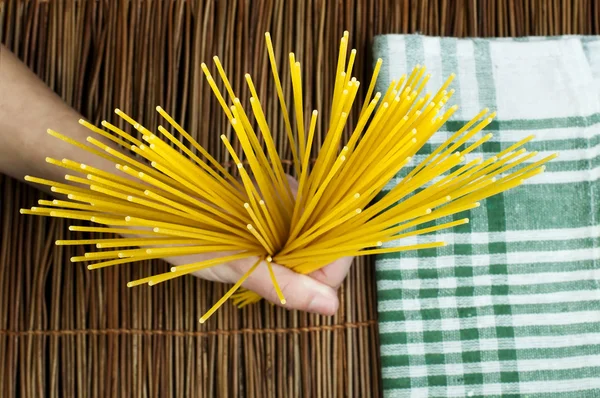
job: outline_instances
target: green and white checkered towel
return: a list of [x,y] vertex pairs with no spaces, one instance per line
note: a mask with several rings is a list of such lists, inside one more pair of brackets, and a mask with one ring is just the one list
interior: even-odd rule
[[561,156],[547,165],[547,171],[513,190],[491,198],[467,215],[472,223],[454,229],[402,240],[403,245],[443,240],[449,245],[439,249],[383,255],[376,258],[383,386],[387,397],[469,397],[476,396],[533,397],[600,397],[600,37],[571,37],[504,39],[462,39],[391,35],[376,37],[373,58],[383,57],[384,63],[378,83],[380,92],[416,64],[425,65],[432,76],[427,86],[435,92],[451,72],[457,75],[452,86],[456,91],[450,103],[461,107],[416,159],[417,163],[483,108],[497,109],[498,117],[486,130],[495,136],[467,161],[479,155],[488,157],[533,133],[537,137],[525,147],[539,151],[541,157],[557,151]]

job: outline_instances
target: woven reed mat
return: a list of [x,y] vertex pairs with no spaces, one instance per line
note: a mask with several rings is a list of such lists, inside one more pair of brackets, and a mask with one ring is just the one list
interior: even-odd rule
[[[152,288],[127,289],[126,283],[135,272],[156,273],[165,269],[165,263],[151,262],[92,272],[67,260],[71,255],[82,255],[79,248],[53,246],[54,240],[68,237],[63,220],[19,216],[17,209],[35,204],[39,194],[33,189],[0,174],[0,397],[56,396],[60,397],[155,396],[165,397],[380,396],[375,287],[371,260],[358,260],[340,291],[341,305],[338,315],[328,318],[287,311],[263,303],[239,311],[228,303],[203,326],[197,320],[229,287],[186,277]],[[263,33],[271,31],[280,67],[287,64],[287,52],[294,50],[303,67],[307,109],[321,110],[320,124],[327,122],[338,44],[344,28],[351,32],[351,45],[360,51],[355,68],[361,81],[368,81],[371,39],[375,34],[417,32],[434,35],[469,36],[492,36],[582,34],[600,30],[598,5],[592,0],[473,1],[326,1],[283,2],[275,1],[0,0],[0,41],[13,51],[68,103],[94,123],[114,119],[112,110],[119,107],[150,128],[157,125],[156,105],[162,105],[210,151],[226,164],[229,160],[218,138],[222,132],[232,135],[220,108],[203,78],[199,63],[219,54],[243,101],[248,100],[242,74],[252,72],[282,154],[290,159],[267,62]],[[283,80],[288,102],[292,99],[289,79]],[[349,125],[357,119],[353,113]],[[285,66],[282,75],[289,76]]]

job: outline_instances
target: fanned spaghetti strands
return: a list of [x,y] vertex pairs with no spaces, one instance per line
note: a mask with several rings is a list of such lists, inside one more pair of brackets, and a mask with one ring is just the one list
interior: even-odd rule
[[271,255],[275,253],[275,248],[269,244],[256,228],[251,224],[247,224],[247,228],[255,237],[261,244],[263,247],[267,252],[267,253]]
[[[261,173],[266,173],[269,178],[269,183],[268,187],[275,194],[285,198],[285,194],[281,180],[281,176],[278,176],[274,170],[274,167],[269,164],[269,160],[265,154],[257,136],[238,98],[233,98],[234,106],[231,111],[235,110],[234,115],[242,118],[244,129],[245,137],[247,141],[246,145],[248,149],[256,159],[261,168]],[[291,200],[285,203],[290,207],[292,202]],[[276,161],[280,162],[278,156]],[[286,198],[291,199],[291,195]]]
[[270,35],[269,33],[265,33],[266,45],[274,81],[281,108],[285,126],[293,158],[294,166],[296,170],[300,170],[300,162],[297,150],[297,144],[294,136],[292,132],[291,124],[287,108],[285,101],[281,84],[278,72],[274,53]]
[[82,119],[79,119],[79,123],[93,132],[104,137],[105,138],[125,148],[130,149],[131,145],[125,141],[124,141],[105,131],[93,125]]
[[[180,191],[175,190],[175,189],[140,172],[138,174],[139,178],[161,189],[169,192],[204,210],[214,215],[215,217],[214,222],[219,223],[214,226],[220,226],[223,228],[231,228],[230,225],[236,225],[237,221],[229,215],[224,213],[216,208],[210,206]],[[202,221],[211,224],[210,218],[206,217]]]
[[95,183],[92,181],[86,178],[79,177],[66,174],[64,178],[68,181],[71,182],[84,185],[88,188],[92,185],[98,186],[106,189],[110,189],[114,187],[113,186],[100,183]]
[[[239,190],[242,190],[241,184],[218,162],[186,131],[165,111],[159,106],[156,107],[157,112],[190,143],[199,153],[207,159],[209,163],[221,173],[229,182],[231,184]],[[185,148],[185,146],[181,143],[181,144],[180,148]],[[185,153],[188,153],[189,149],[187,147]]]
[[[274,190],[274,180],[270,176],[266,176],[263,169],[253,151],[253,149],[243,128],[237,120],[237,110],[234,113],[235,118],[231,122],[243,150],[247,157],[250,168],[254,175],[259,189],[267,205],[272,209],[281,209],[277,212],[285,213],[283,206],[281,201],[277,200],[278,195]],[[257,203],[253,203],[254,210],[258,211]]]
[[260,253],[256,251],[247,251],[240,253],[216,258],[212,259],[189,264],[173,267],[171,267],[171,272],[186,271],[194,271],[207,268],[213,266],[226,263],[232,261],[240,260],[250,258],[254,256],[258,256]]
[[[129,148],[132,146],[139,146],[143,143],[141,141],[131,135],[114,125],[104,120],[101,123],[102,126],[121,137],[132,143],[123,145],[125,148]],[[97,132],[96,130],[93,131]]]
[[[334,132],[331,136],[333,137],[326,149],[323,148],[317,159],[312,173],[310,174],[308,184],[308,197],[312,196],[318,188],[322,185],[323,181],[326,176],[326,172],[331,169],[331,161],[336,159],[335,154],[337,151],[338,147],[347,118],[347,114],[343,113],[342,114]],[[347,152],[348,148],[344,146],[344,150]]]
[[199,323],[205,323],[207,319],[231,297],[254,271],[263,260],[263,258],[259,258],[259,259],[234,285],[221,299],[199,319]]
[[295,205],[294,206],[291,221],[291,225],[296,225],[297,222],[306,201],[308,194],[308,189],[306,186],[308,185],[309,167],[309,154],[311,153],[318,114],[318,113],[315,109],[312,114],[307,143],[306,152],[307,156],[304,157],[302,167],[300,171],[300,177]]
[[117,158],[113,156],[107,154],[85,145],[75,140],[65,136],[53,130],[49,129],[47,131],[48,134],[65,142],[76,147],[84,150],[96,156],[101,157],[111,162],[115,162]]
[[207,67],[205,63],[201,63],[201,68],[205,75],[205,77],[211,88],[214,94],[229,120],[231,120],[233,117],[225,100],[217,86],[215,81]]
[[105,242],[97,242],[96,247],[100,249],[107,248],[138,246],[142,247],[144,246],[173,245],[184,245],[197,244],[195,245],[205,242],[199,239],[188,239],[166,238],[155,238],[137,239],[131,238],[133,239],[119,239],[119,241]]
[[65,190],[68,189],[72,189],[75,191],[90,193],[87,190],[67,184],[40,178],[29,176],[28,175],[24,177],[25,181],[31,182],[36,184],[43,185]]
[[295,111],[298,136],[299,146],[299,160],[301,165],[304,159],[302,158],[306,151],[306,142],[304,126],[303,103],[302,96],[301,72],[299,63],[295,61],[294,54],[290,52],[289,56],[290,62],[290,72],[291,76]]
[[89,185],[94,185],[101,186],[114,189],[114,190],[133,195],[141,196],[144,192],[144,190],[137,189],[128,185],[123,184],[100,177],[89,173],[86,177],[89,181]]
[[[245,109],[236,93],[238,79],[229,79],[219,57],[212,58],[224,88],[223,93],[205,63],[200,66],[216,100],[228,119],[242,152],[236,153],[228,137],[221,135],[226,155],[238,169],[239,181],[158,105],[156,111],[169,125],[148,129],[117,108],[114,113],[137,131],[134,136],[104,120],[101,129],[81,119],[80,123],[95,134],[82,144],[50,129],[50,135],[113,163],[118,171],[107,172],[73,160],[46,158],[47,163],[69,170],[64,183],[26,176],[28,182],[50,186],[54,194],[67,196],[68,200],[38,200],[38,206],[20,210],[22,214],[88,221],[98,225],[69,227],[71,231],[93,234],[82,239],[58,240],[57,245],[95,245],[97,250],[83,249],[84,254],[71,257],[72,262],[91,262],[87,268],[96,269],[154,259],[206,255],[209,259],[172,267],[170,272],[130,281],[128,287],[146,284],[150,286],[218,265],[241,260],[247,272],[199,321],[204,322],[230,297],[239,308],[261,300],[257,294],[240,287],[264,260],[280,303],[287,302],[276,279],[272,262],[307,275],[343,257],[381,254],[441,247],[444,243],[434,241],[437,233],[469,222],[457,215],[478,207],[481,200],[516,187],[542,172],[555,154],[538,159],[537,152],[528,153],[523,146],[534,137],[529,136],[486,158],[473,156],[493,136],[484,131],[496,114],[484,109],[413,167],[412,160],[426,143],[458,109],[451,102],[455,91],[450,85],[455,76],[451,74],[435,92],[427,89],[431,76],[423,65],[416,65],[409,74],[393,80],[384,92],[374,92],[383,61],[377,60],[357,121],[350,117],[361,83],[352,75],[358,58],[355,49],[350,50],[349,33],[345,31],[340,43],[328,119],[323,124],[327,130],[320,147],[315,149],[318,111],[314,110],[307,125],[304,94],[310,90],[304,88],[300,60],[289,51],[291,103],[286,102],[270,35],[265,33],[266,48],[283,126],[293,160],[299,186],[295,197],[271,129],[250,74],[245,75],[252,113]],[[431,233],[431,242],[402,246],[404,239]],[[355,122],[347,139],[343,136],[349,121]],[[384,243],[399,243],[400,247],[384,247]]]
[[357,215],[361,213],[362,209],[359,208],[339,218],[332,222],[327,224],[321,228],[311,228],[302,234],[306,236],[302,239],[299,237],[297,240],[298,244],[298,250],[301,250],[300,247],[305,246],[327,232],[337,227],[346,222]]
[[[98,239],[68,240],[57,240],[55,245],[65,245],[88,244],[94,244],[98,248],[121,247],[121,243],[123,246],[138,246],[146,244],[147,241],[149,245],[156,244],[173,244],[174,241],[182,239],[164,238],[106,238],[104,239],[100,238]],[[128,234],[133,230],[126,230]]]
[[[224,242],[224,238],[219,236],[209,235],[206,234],[207,230],[202,233],[197,233],[186,231],[171,229],[163,227],[155,227],[154,231],[164,236],[178,237],[195,239],[207,244],[215,244]],[[231,237],[226,242],[237,248],[247,250],[255,250],[261,247],[260,243],[247,239],[241,239],[238,237]]]
[[[245,233],[238,231],[234,232],[239,236],[234,237],[229,234],[221,232],[217,232],[202,228],[193,227],[174,223],[146,219],[128,216],[124,218],[128,225],[137,226],[144,226],[153,227],[155,232],[161,232],[170,235],[170,231],[172,230],[191,233],[201,239],[209,240],[219,242],[219,240],[228,239],[232,241],[237,240],[241,240],[246,237],[251,238]],[[217,221],[213,225],[218,225]]]
[[[132,118],[120,109],[119,108],[115,108],[114,111],[115,114],[132,126],[136,127],[134,126],[139,123],[137,122]],[[133,138],[139,142],[134,145],[137,145],[141,142],[135,138]]]
[[435,149],[431,154],[426,157],[426,159],[417,166],[408,174],[406,178],[409,179],[418,172],[424,167],[435,157],[446,148],[459,137],[465,133],[468,129],[489,112],[490,111],[486,108],[481,111],[481,112],[468,122],[460,129],[450,137],[442,144]]
[[[269,128],[260,103],[257,97],[249,98],[254,115],[266,144],[267,150],[271,163],[275,167],[274,171],[280,186],[280,190],[282,196],[286,201],[289,206],[293,206],[293,196],[281,162],[281,160],[277,151]],[[251,79],[248,84],[251,85]]]
[[88,137],[88,142],[92,143],[102,148],[108,153],[114,157],[115,163],[119,163],[123,165],[133,166],[135,168],[165,183],[169,183],[180,189],[185,189],[185,186],[180,184],[179,182],[173,180],[140,162],[113,149],[105,145],[91,137]]
[[275,248],[279,246],[277,241],[268,226],[266,222],[262,216],[262,212],[257,215],[251,207],[249,203],[245,203],[244,207],[250,216],[252,220],[256,226],[260,235],[267,245],[274,253]]
[[307,199],[307,205],[297,224],[292,226],[292,231],[290,234],[290,239],[297,237],[308,218],[320,199],[328,184],[339,169],[345,160],[344,149],[341,154],[338,158],[323,182],[319,187],[315,193],[314,196],[310,195]]
[[442,230],[469,223],[469,218],[464,218],[459,220],[446,223],[426,228],[419,229],[404,233],[400,234],[390,234],[387,230],[373,236],[375,238],[385,243],[386,242],[393,241],[404,238],[414,236],[426,234]]
[[[193,195],[200,195],[200,197],[206,197],[218,202],[222,200],[223,205],[228,204],[227,210],[234,214],[237,213],[235,209],[242,203],[243,196],[235,189],[229,189],[224,185],[218,183],[188,160],[183,158],[172,148],[160,140],[155,136],[151,136],[147,138],[150,144],[150,148],[160,154],[165,160],[163,164],[155,162],[151,163],[154,167],[186,187],[185,191]],[[159,127],[159,131],[166,135],[168,133]]]

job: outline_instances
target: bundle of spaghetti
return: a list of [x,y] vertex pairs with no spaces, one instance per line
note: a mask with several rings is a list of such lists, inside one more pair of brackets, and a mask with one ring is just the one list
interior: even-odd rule
[[[47,133],[116,164],[112,173],[69,159],[45,159],[49,163],[67,170],[64,183],[26,176],[27,181],[51,186],[52,192],[67,199],[39,200],[39,205],[21,213],[88,221],[98,226],[70,226],[71,231],[118,234],[124,237],[57,241],[57,245],[95,245],[98,250],[70,259],[74,262],[88,262],[90,270],[140,261],[214,252],[214,258],[174,267],[168,272],[128,282],[129,287],[145,284],[152,286],[199,270],[245,258],[252,266],[217,304],[199,319],[202,323],[231,296],[239,307],[259,301],[261,296],[239,287],[258,266],[267,266],[282,305],[286,301],[271,268],[274,262],[306,275],[343,257],[387,253],[439,247],[445,243],[437,242],[383,248],[383,243],[437,231],[469,222],[466,218],[420,228],[424,224],[477,207],[483,199],[515,187],[544,170],[544,164],[557,155],[534,161],[535,152],[528,153],[522,146],[534,137],[528,137],[487,159],[468,157],[493,135],[481,133],[496,115],[484,109],[418,164],[412,161],[426,142],[458,109],[447,104],[455,91],[449,89],[453,75],[434,94],[424,91],[428,78],[425,67],[417,65],[410,74],[392,82],[385,93],[373,93],[382,61],[378,59],[359,117],[346,142],[342,142],[348,116],[358,94],[360,83],[351,75],[357,50],[348,51],[348,31],[341,40],[326,137],[314,162],[309,158],[313,150],[318,111],[305,118],[301,69],[292,52],[289,57],[294,104],[286,104],[269,33],[265,38],[274,82],[298,180],[297,192],[293,191],[282,164],[260,100],[250,75],[244,75],[251,95],[249,109],[242,106],[218,58],[214,57],[215,68],[227,92],[222,93],[208,67],[201,64],[207,81],[232,126],[244,154],[238,157],[226,135],[220,137],[238,169],[235,177],[213,157],[161,107],[156,108],[169,127],[159,126],[154,133],[117,108],[114,112],[139,133],[135,136],[104,120],[101,129],[81,119],[80,123],[94,133],[83,144],[50,129]],[[395,186],[382,196],[388,184]]]

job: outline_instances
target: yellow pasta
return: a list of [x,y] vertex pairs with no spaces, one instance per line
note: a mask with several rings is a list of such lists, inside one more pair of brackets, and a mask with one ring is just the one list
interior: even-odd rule
[[[114,113],[135,129],[133,135],[105,120],[100,127],[79,120],[92,134],[83,144],[50,129],[48,134],[113,163],[114,170],[101,170],[75,160],[46,158],[47,163],[69,170],[63,183],[27,176],[26,181],[49,186],[53,192],[68,199],[40,200],[38,206],[21,210],[22,214],[80,220],[98,224],[91,226],[69,226],[70,231],[94,234],[87,238],[57,240],[56,245],[86,245],[86,250],[101,249],[70,258],[74,262],[86,262],[89,269],[128,265],[138,261],[199,254],[197,261],[172,267],[170,272],[144,277],[126,284],[130,287],[145,284],[151,286],[232,261],[243,261],[246,267],[239,281],[199,319],[202,324],[229,298],[239,307],[260,301],[260,296],[240,286],[259,266],[267,267],[269,277],[281,305],[288,305],[277,279],[275,267],[282,266],[307,275],[340,258],[441,247],[445,243],[427,240],[415,244],[393,247],[393,242],[466,224],[469,219],[440,220],[478,207],[481,200],[517,186],[544,171],[545,164],[556,157],[556,153],[535,161],[537,154],[522,147],[534,137],[529,136],[486,158],[475,156],[492,136],[487,130],[496,113],[484,109],[425,157],[419,151],[458,108],[449,104],[455,91],[449,87],[455,75],[451,75],[436,92],[425,92],[430,77],[424,66],[418,65],[408,74],[394,80],[383,92],[374,92],[383,61],[377,60],[357,121],[350,127],[351,113],[359,94],[360,83],[353,74],[360,59],[355,49],[349,49],[349,35],[346,31],[341,39],[328,120],[318,119],[318,110],[306,114],[301,63],[289,52],[290,80],[282,83],[270,34],[265,35],[269,64],[298,183],[297,192],[293,193],[268,121],[281,115],[267,115],[249,73],[244,76],[251,95],[248,104],[239,99],[220,59],[214,56],[215,73],[204,62],[200,68],[230,124],[233,137],[220,136],[240,178],[220,163],[159,105],[155,109],[166,123],[149,129],[117,108]],[[292,104],[286,104],[283,87],[291,87]],[[215,78],[221,78],[225,92],[221,93]],[[317,147],[319,132],[324,137],[321,147]],[[238,143],[243,153],[235,153]],[[424,224],[439,220],[434,226]]]

